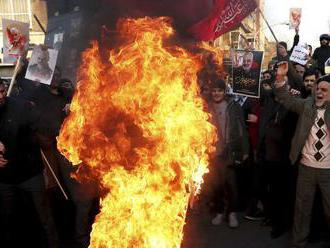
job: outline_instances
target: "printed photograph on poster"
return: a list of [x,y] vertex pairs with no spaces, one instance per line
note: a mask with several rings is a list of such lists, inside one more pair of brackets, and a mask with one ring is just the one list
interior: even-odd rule
[[61,49],[63,42],[64,33],[62,32],[60,33],[56,33],[54,34],[54,38],[53,45],[54,49],[59,50]]
[[11,20],[6,19],[2,19],[3,41],[3,62],[11,64],[16,62],[19,57],[26,54],[29,46],[29,24],[27,23]]
[[258,98],[260,95],[260,81],[261,67],[263,56],[263,51],[233,50],[232,53],[232,63],[233,93],[235,94]]
[[289,20],[290,20],[289,28],[292,29],[300,28],[299,27],[301,21],[301,17],[302,9],[300,8],[290,8]]
[[56,64],[58,53],[58,51],[54,49],[50,49],[47,47],[43,45],[39,45],[34,48],[28,67],[25,78],[30,80],[37,81],[44,84],[50,85],[53,75]]

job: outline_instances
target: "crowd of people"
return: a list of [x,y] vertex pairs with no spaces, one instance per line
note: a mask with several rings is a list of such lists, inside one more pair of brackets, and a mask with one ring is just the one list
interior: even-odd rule
[[[325,63],[330,57],[330,35],[324,34],[320,36],[320,46],[313,51],[310,45],[308,59],[305,65],[289,61],[293,48],[289,51],[285,42],[278,42],[277,47],[277,54],[269,64],[268,69],[262,73],[260,98],[250,98],[233,94],[229,77],[225,74],[215,65],[210,64],[211,59],[207,58],[207,64],[199,74],[199,82],[202,96],[207,104],[207,108],[212,117],[212,121],[217,128],[218,141],[216,147],[216,153],[213,157],[210,167],[210,173],[206,176],[205,191],[207,205],[213,214],[212,225],[219,225],[226,221],[229,227],[234,228],[240,227],[237,212],[241,210],[242,192],[241,172],[244,167],[247,180],[243,187],[247,186],[249,190],[244,192],[249,196],[243,205],[246,219],[262,221],[261,225],[271,225],[270,237],[274,239],[279,237],[292,228],[292,247],[305,247],[311,234],[320,233],[321,228],[325,221],[330,225],[330,193],[329,189],[330,181],[330,141],[329,137],[330,123],[330,75],[325,75]],[[296,31],[293,47],[299,43],[299,35]],[[311,221],[312,215],[315,220]]]
[[[25,78],[28,65],[28,60],[23,60],[16,79],[16,83],[9,97],[6,96],[8,85],[4,80],[0,80],[0,215],[0,246],[8,248],[29,246],[34,247],[60,247],[60,238],[71,238],[61,232],[61,228],[70,231],[65,225],[72,223],[73,232],[70,247],[88,247],[89,237],[93,215],[94,206],[97,201],[97,189],[93,182],[80,183],[71,177],[75,169],[57,150],[56,141],[61,125],[69,110],[69,106],[74,90],[74,86],[71,81],[62,77],[59,68],[55,68],[54,74],[50,85],[42,84],[36,81],[32,81]],[[61,214],[59,207],[64,204],[70,209],[69,205],[65,201],[56,179],[58,179],[72,206],[73,211]],[[59,229],[60,221],[67,218]],[[26,225],[21,224],[27,220],[32,221]],[[72,221],[67,220],[72,212]],[[23,211],[27,216],[18,215]],[[32,214],[35,218],[27,218]],[[45,165],[51,165],[51,170]],[[57,178],[53,177],[52,170]],[[40,226],[40,230],[34,228]]]
[[[272,226],[271,238],[277,238],[293,226],[293,238],[292,247],[305,247],[308,240],[314,199],[316,194],[316,205],[322,206],[319,201],[322,200],[324,213],[322,218],[330,223],[330,119],[330,75],[325,75],[324,64],[330,57],[330,35],[321,35],[320,40],[321,46],[310,52],[306,66],[289,61],[289,53],[286,42],[278,42],[277,54],[262,75],[260,98],[251,98],[234,95],[230,89],[230,78],[213,63],[211,58],[198,75],[201,94],[212,117],[210,121],[216,126],[218,138],[215,154],[211,158],[210,172],[206,176],[204,192],[209,207],[213,214],[212,225],[219,225],[227,221],[230,228],[239,228],[237,212],[241,210],[242,195],[239,187],[241,183],[238,176],[239,170],[249,171],[247,182],[249,189],[244,195],[248,197],[243,205],[246,210],[245,219],[262,221],[262,225]],[[63,121],[67,114],[74,89],[72,82],[62,77],[60,70],[56,67],[50,86],[26,79],[25,77],[28,61],[24,61],[16,79],[17,83],[9,98],[5,95],[8,88],[4,80],[0,80],[0,237],[1,247],[22,247],[22,240],[17,239],[17,232],[24,232],[19,229],[21,219],[17,217],[17,211],[27,199],[40,220],[40,231],[36,238],[40,243],[33,247],[59,247],[60,232],[53,207],[60,194],[56,182],[45,164],[50,164],[66,190],[74,207],[74,243],[71,247],[88,247],[93,208],[98,196],[97,187],[91,182],[82,184],[69,176],[75,170],[66,159],[57,151],[56,139]],[[299,42],[298,33],[295,38],[295,45]]]

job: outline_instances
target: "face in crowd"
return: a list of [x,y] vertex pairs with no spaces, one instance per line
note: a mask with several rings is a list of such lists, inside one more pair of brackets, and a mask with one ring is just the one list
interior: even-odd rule
[[287,56],[287,51],[285,47],[280,44],[278,44],[278,52],[281,57],[283,57]]
[[305,76],[303,83],[305,88],[308,92],[311,92],[313,89],[316,81],[316,77],[314,74],[312,75]]
[[253,62],[253,53],[251,52],[247,52],[249,53],[245,53],[243,57],[243,68],[245,71],[249,71],[251,69]]
[[213,87],[211,91],[212,100],[216,103],[219,103],[223,101],[225,97],[225,90],[221,88]]
[[324,105],[325,103],[330,101],[330,82],[324,81],[321,79],[320,79],[321,81],[317,84],[316,88],[315,101],[316,106],[320,107]]
[[305,67],[301,65],[297,64],[295,65],[295,69],[298,75],[302,77],[303,77],[303,76],[305,72]]
[[325,38],[323,38],[320,40],[321,46],[328,46],[329,44],[329,39]]

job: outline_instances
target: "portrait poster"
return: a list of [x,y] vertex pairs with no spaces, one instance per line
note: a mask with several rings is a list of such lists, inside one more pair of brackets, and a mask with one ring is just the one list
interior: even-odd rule
[[29,24],[27,23],[11,20],[6,19],[2,19],[3,41],[3,62],[6,63],[12,64],[16,62],[20,56],[24,56],[28,50],[29,44]]
[[289,24],[289,28],[292,29],[300,28],[299,27],[301,21],[301,17],[302,9],[300,8],[290,8],[289,20],[290,20]]
[[232,50],[232,70],[233,86],[232,84],[234,94],[240,95],[257,98],[260,96],[260,82],[261,68],[263,56],[263,52],[261,51],[236,50]]
[[50,85],[53,75],[57,60],[58,52],[58,51],[54,49],[50,49],[47,47],[43,45],[39,45],[34,47],[34,49],[32,53],[32,56],[29,63],[25,78],[30,80],[37,81],[44,84]]

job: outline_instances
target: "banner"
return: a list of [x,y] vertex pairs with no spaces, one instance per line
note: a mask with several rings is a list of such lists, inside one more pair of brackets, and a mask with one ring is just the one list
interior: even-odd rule
[[289,25],[289,29],[294,29],[299,28],[299,27],[301,20],[301,15],[302,9],[300,8],[290,8],[289,21],[290,19]]
[[295,46],[290,57],[290,61],[292,61],[298,63],[302,65],[306,65],[307,61],[308,63],[308,59],[309,49],[308,51],[307,46],[298,44],[299,45]]
[[29,24],[17,21],[5,19],[2,19],[3,41],[3,62],[12,64],[16,62],[19,57],[23,55],[24,56],[28,49],[29,43]]
[[206,41],[213,40],[225,33],[237,27],[246,16],[256,9],[257,5],[255,0],[217,0],[214,4],[213,10],[210,15],[190,28],[189,31],[196,39]]
[[232,50],[232,63],[233,93],[235,94],[258,98],[260,95],[260,83],[261,67],[263,56],[263,52],[261,51]]
[[50,85],[51,83],[56,64],[57,59],[58,51],[54,49],[50,49],[43,45],[39,45],[34,48],[27,70],[25,78],[33,81],[37,81],[44,84]]

